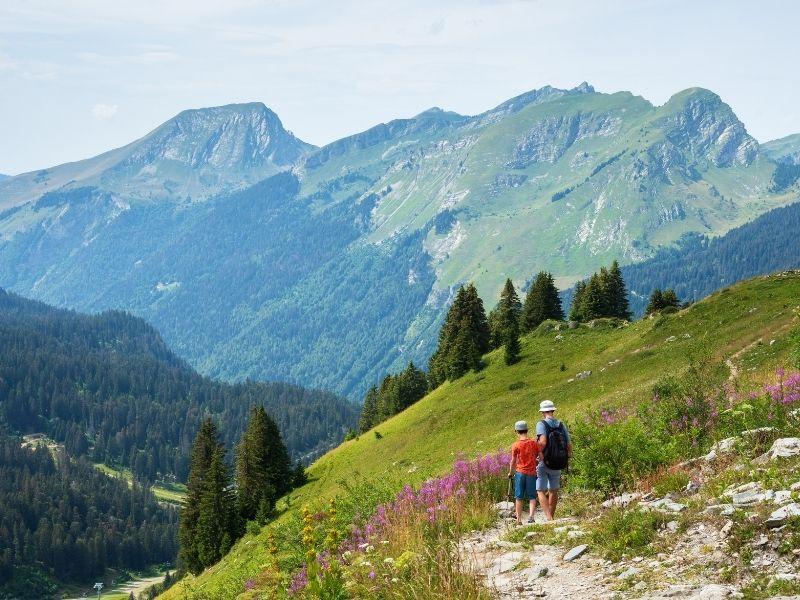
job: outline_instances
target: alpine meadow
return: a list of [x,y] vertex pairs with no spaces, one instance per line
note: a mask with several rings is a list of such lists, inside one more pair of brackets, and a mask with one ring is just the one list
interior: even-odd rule
[[701,600],[787,600],[800,597],[800,120],[792,58],[800,55],[800,8],[777,0],[760,2],[478,0],[423,2],[88,1],[32,0],[0,5],[0,292],[0,600]]

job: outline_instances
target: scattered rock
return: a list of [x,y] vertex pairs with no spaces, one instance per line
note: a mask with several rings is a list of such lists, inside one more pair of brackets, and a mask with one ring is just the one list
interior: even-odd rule
[[679,528],[679,524],[678,521],[671,521],[666,524],[666,529],[672,533],[673,533],[677,532]]
[[800,516],[800,503],[790,503],[774,511],[764,523],[769,527],[777,527],[783,524],[788,519],[791,517]]
[[569,321],[568,324],[568,328],[570,329],[574,329],[578,328],[578,324],[579,325],[577,321]]
[[727,537],[730,533],[734,524],[733,520],[728,520],[723,526],[720,531],[721,534],[725,537]]
[[719,600],[731,597],[734,591],[732,587],[726,585],[714,584],[710,584],[704,586],[689,597],[693,600]]
[[800,438],[780,438],[775,440],[768,454],[772,460],[779,458],[786,458],[800,455]]
[[502,501],[493,505],[493,507],[498,513],[501,518],[509,518],[515,516],[515,507],[513,502],[506,501]]
[[666,338],[665,342],[673,342],[677,340],[677,336],[673,335]]
[[646,503],[643,505],[647,508],[655,509],[675,513],[681,512],[687,508],[686,505],[675,502],[666,497],[652,502]]
[[603,502],[601,506],[604,508],[620,507],[624,508],[633,502],[642,498],[642,494],[637,492],[633,492],[631,493],[626,493],[619,496],[613,497]]
[[588,544],[582,544],[575,547],[570,550],[564,555],[563,560],[567,562],[570,562],[576,559],[585,553],[588,549]]
[[786,581],[790,582],[800,580],[800,575],[793,573],[779,573],[775,575],[775,579],[779,581]]
[[790,486],[790,490],[793,491],[800,491],[800,481],[794,483]]
[[718,504],[716,505],[711,505],[706,508],[704,512],[711,513],[717,513],[723,516],[730,516],[736,511],[735,507],[731,504]]
[[586,370],[576,374],[575,379],[580,380],[585,379],[592,375],[592,371],[590,370]]
[[618,575],[618,579],[626,580],[636,576],[641,570],[635,567],[634,567],[630,567]]
[[732,501],[735,506],[748,506],[767,501],[773,500],[775,495],[774,490],[767,490],[762,492],[750,491],[737,493],[732,496]]
[[790,490],[780,490],[776,491],[774,496],[773,501],[776,505],[780,505],[785,504],[791,501],[791,497],[792,493]]
[[538,578],[542,578],[547,576],[549,573],[549,569],[546,567],[542,567],[539,571],[537,575]]
[[642,591],[647,588],[647,584],[641,580],[634,585],[632,589],[637,592]]

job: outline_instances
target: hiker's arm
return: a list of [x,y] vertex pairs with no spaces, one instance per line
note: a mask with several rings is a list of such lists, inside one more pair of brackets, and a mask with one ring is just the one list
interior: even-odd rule
[[567,453],[568,457],[572,458],[573,450],[572,444],[570,441],[567,445]]
[[508,475],[510,477],[512,476],[515,470],[516,464],[516,453],[512,450],[511,458]]
[[545,448],[547,443],[547,439],[546,435],[540,433],[537,437],[537,442],[539,446],[540,451],[544,451]]

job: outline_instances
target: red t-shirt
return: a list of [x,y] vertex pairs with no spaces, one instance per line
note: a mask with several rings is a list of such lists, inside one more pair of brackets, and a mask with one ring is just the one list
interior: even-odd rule
[[537,462],[539,453],[539,446],[537,441],[533,439],[522,439],[516,441],[512,447],[512,455],[516,460],[515,467],[518,472],[528,475],[536,475]]

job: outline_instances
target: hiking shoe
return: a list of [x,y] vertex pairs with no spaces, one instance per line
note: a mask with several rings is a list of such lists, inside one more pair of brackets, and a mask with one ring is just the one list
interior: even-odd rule
[[531,516],[527,519],[527,523],[530,524],[535,524],[535,520],[533,516]]

